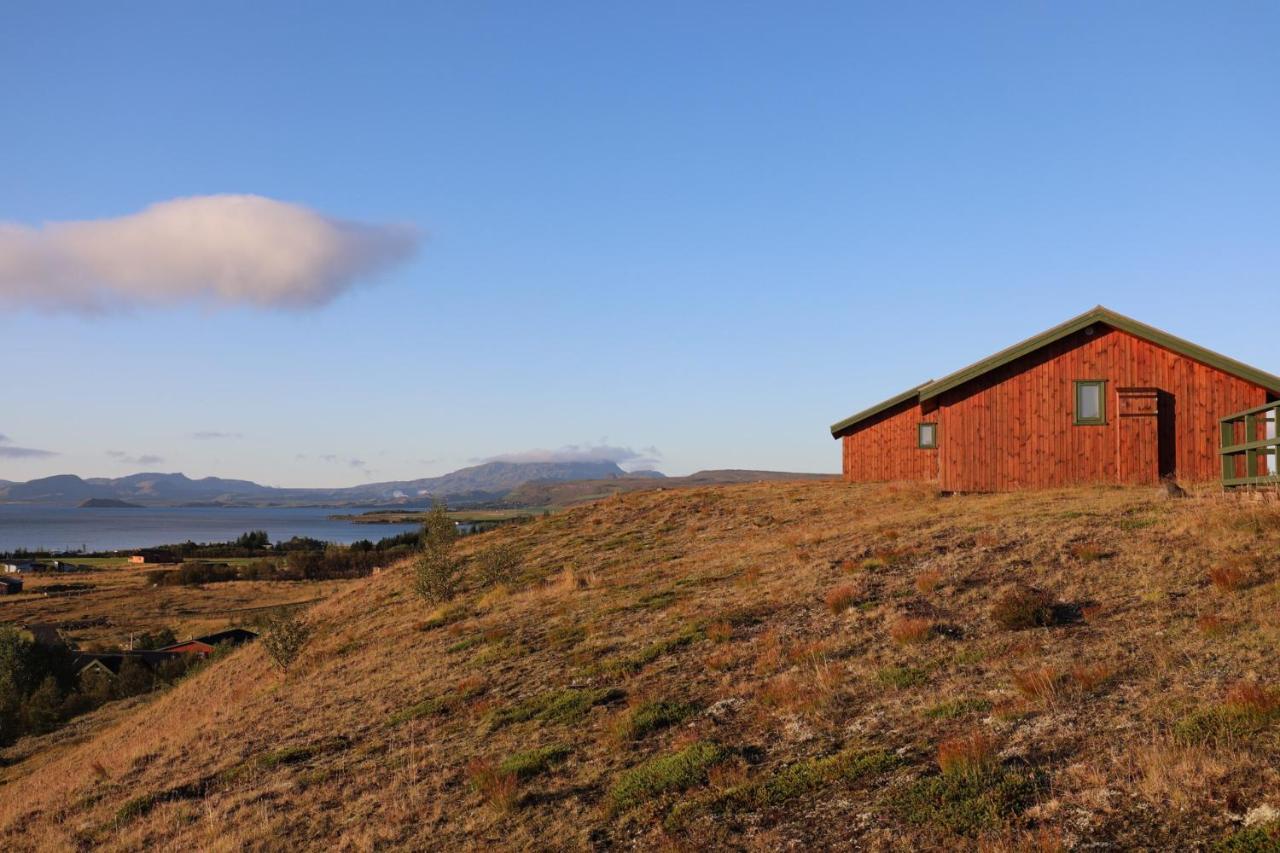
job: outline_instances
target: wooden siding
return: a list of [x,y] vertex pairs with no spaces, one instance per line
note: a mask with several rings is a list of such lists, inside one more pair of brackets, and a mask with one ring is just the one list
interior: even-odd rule
[[[941,466],[939,487],[946,491],[994,491],[1080,484],[1121,482],[1120,470],[1141,468],[1140,460],[1118,461],[1121,446],[1118,387],[1146,387],[1160,390],[1160,453],[1168,472],[1189,483],[1217,479],[1221,470],[1217,452],[1220,417],[1267,402],[1267,390],[1121,331],[1098,324],[940,395]],[[1074,383],[1078,380],[1106,380],[1106,422],[1102,425],[1074,425]]]
[[[859,425],[857,431],[842,437],[843,469],[846,480],[854,482],[870,482],[904,480],[935,480],[938,475],[938,449],[919,449],[917,427],[921,422],[938,422],[938,410],[930,403],[926,414],[919,402],[911,401],[889,410]],[[939,426],[936,443],[940,445],[946,440]]]

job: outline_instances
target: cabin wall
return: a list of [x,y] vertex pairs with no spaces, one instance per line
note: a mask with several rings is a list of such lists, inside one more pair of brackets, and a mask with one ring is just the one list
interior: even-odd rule
[[[937,397],[940,446],[939,487],[945,491],[992,491],[1120,481],[1118,472],[1131,466],[1121,463],[1117,387],[1155,387],[1161,394],[1162,420],[1167,426],[1161,440],[1175,475],[1184,482],[1216,481],[1221,472],[1218,455],[1219,417],[1267,402],[1268,392],[1264,389],[1119,330],[1097,324]],[[1074,425],[1074,381],[1106,379],[1106,424]],[[914,426],[904,425],[896,442],[914,441]],[[850,471],[846,437],[846,475]],[[886,437],[878,440],[887,446],[892,442]]]
[[[938,449],[922,449],[917,446],[917,427],[920,422],[938,422],[938,413],[933,406],[927,414],[918,402],[903,404],[859,425],[856,431],[842,438],[844,478],[850,482],[876,482],[902,480],[936,480],[938,475]],[[939,443],[945,442],[945,436],[939,430]]]

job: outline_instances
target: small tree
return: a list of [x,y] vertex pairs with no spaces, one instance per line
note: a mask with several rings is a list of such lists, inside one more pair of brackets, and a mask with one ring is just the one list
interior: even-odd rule
[[513,582],[520,567],[520,554],[514,546],[507,544],[499,544],[486,549],[477,556],[477,562],[481,581],[486,585],[495,585]]
[[154,677],[148,666],[140,661],[132,657],[125,657],[121,664],[120,670],[115,683],[115,693],[120,698],[125,698],[151,691],[154,687]]
[[310,628],[294,612],[279,612],[267,620],[267,630],[261,641],[268,655],[281,670],[287,671],[297,658],[310,635]]
[[43,734],[54,730],[60,722],[63,696],[54,677],[48,674],[36,690],[27,698],[23,710],[26,731],[35,734]]
[[460,564],[453,554],[453,548],[458,535],[455,523],[449,518],[444,504],[437,501],[424,522],[421,538],[421,552],[415,567],[414,587],[417,593],[433,603],[441,603],[451,600],[455,594],[461,575]]

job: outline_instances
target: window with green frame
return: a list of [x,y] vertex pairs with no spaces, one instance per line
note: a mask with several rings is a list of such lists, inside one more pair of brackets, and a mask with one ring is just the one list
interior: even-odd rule
[[1074,425],[1102,425],[1106,423],[1106,380],[1079,380],[1074,383]]
[[937,446],[937,424],[934,422],[924,422],[918,424],[918,448],[923,449],[935,449]]

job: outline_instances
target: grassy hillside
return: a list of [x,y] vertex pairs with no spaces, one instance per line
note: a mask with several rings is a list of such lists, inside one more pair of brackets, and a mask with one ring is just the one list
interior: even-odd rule
[[[1124,848],[1195,849],[1232,839],[1233,849],[1267,849],[1268,805],[1280,809],[1280,699],[1276,695],[1280,592],[1274,560],[1280,537],[1280,510],[1211,497],[1163,501],[1146,491],[1107,489],[941,498],[921,489],[816,482],[760,484],[630,494],[463,541],[463,554],[507,541],[524,550],[522,581],[510,589],[468,589],[451,608],[434,612],[413,596],[407,566],[349,585],[308,612],[315,634],[293,672],[281,677],[258,647],[245,647],[157,698],[104,708],[53,735],[8,749],[0,773],[0,845],[7,849],[101,847],[108,849],[670,847],[921,849],[1066,849],[1104,841]],[[1035,587],[1006,596],[1014,581]]]

